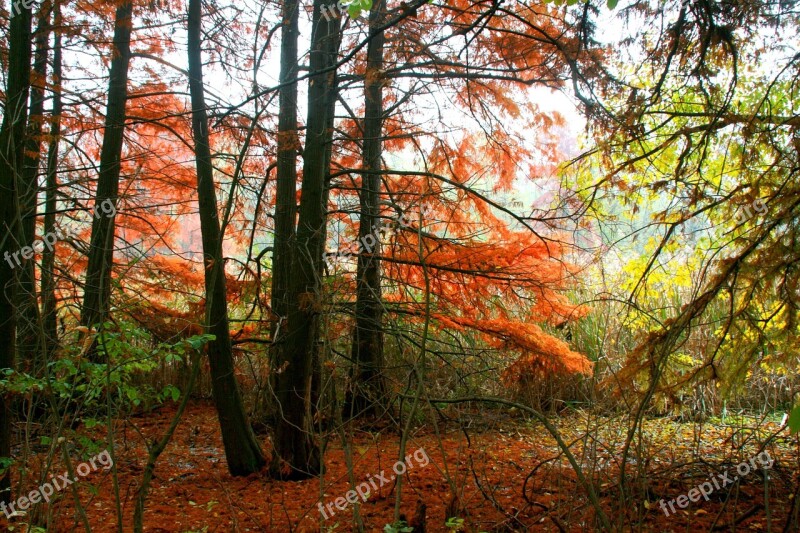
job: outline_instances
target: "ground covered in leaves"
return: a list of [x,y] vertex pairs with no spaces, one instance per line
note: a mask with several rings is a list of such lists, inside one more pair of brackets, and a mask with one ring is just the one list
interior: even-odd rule
[[[633,440],[641,461],[630,454],[625,473],[638,476],[637,489],[644,497],[631,496],[623,508],[618,483],[625,432],[623,421],[574,411],[553,419],[575,456],[597,488],[599,500],[610,519],[640,524],[645,531],[690,531],[741,530],[782,530],[799,486],[797,440],[776,420],[743,418],[686,423],[666,418],[647,420],[642,435]],[[417,429],[407,444],[406,456],[422,449],[429,463],[412,458],[402,484],[401,513],[412,523],[420,501],[426,505],[427,531],[595,531],[595,514],[568,461],[543,426],[512,411],[457,411],[449,406],[441,411],[438,424]],[[145,531],[352,531],[354,504],[323,519],[319,509],[345,495],[352,486],[371,479],[379,486],[381,471],[388,480],[398,456],[399,436],[388,428],[348,427],[349,454],[338,437],[327,443],[325,477],[296,482],[275,481],[264,474],[234,479],[227,472],[214,408],[202,401],[189,407],[174,437],[158,462],[145,513]],[[136,491],[140,483],[146,456],[143,438],[151,441],[164,433],[175,410],[165,408],[118,423],[115,444],[121,506],[126,531],[130,530]],[[97,470],[75,484],[93,531],[115,531],[116,507],[111,473]],[[371,491],[357,509],[366,531],[383,531],[393,520],[397,483],[396,479]],[[742,461],[756,466],[727,486],[667,517],[658,502],[672,500],[729,471],[732,479]],[[53,532],[82,529],[70,491],[63,491],[51,505]],[[13,519],[8,528],[24,532],[25,516]],[[770,469],[764,468],[765,451],[773,463]],[[352,478],[348,475],[348,454],[352,461]],[[28,465],[35,470],[37,457],[32,457]],[[268,438],[261,436],[265,450],[269,448]],[[772,436],[769,446],[760,446]],[[0,514],[0,526],[7,524]]]

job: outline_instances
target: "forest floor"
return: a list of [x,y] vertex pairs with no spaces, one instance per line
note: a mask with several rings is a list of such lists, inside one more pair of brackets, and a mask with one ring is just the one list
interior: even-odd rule
[[[639,523],[643,531],[691,531],[730,530],[781,531],[799,486],[797,440],[775,420],[762,420],[756,429],[753,419],[711,423],[681,423],[667,418],[646,420],[642,440],[637,440],[647,458],[642,466],[630,459],[625,470],[630,474],[646,469],[641,486],[645,498],[632,497],[624,506],[616,490],[626,426],[620,421],[577,411],[553,419],[579,462],[598,487],[600,503],[611,520],[619,520],[623,508],[627,524]],[[392,522],[396,493],[392,469],[398,457],[399,436],[388,429],[352,429],[349,438],[354,486],[349,480],[346,456],[340,439],[327,443],[325,477],[296,482],[274,481],[264,473],[236,479],[227,472],[215,411],[209,402],[190,404],[171,442],[159,460],[145,511],[145,531],[162,532],[264,531],[352,531],[354,504],[340,511],[332,504],[357,484],[373,480],[367,499],[358,506],[366,531],[381,531]],[[507,411],[459,412],[446,409],[438,427],[424,426],[410,437],[406,450],[408,473],[403,477],[401,511],[412,522],[419,501],[427,505],[427,531],[594,531],[595,513],[567,460],[542,425]],[[164,433],[175,409],[164,408],[118,423],[115,446],[119,488],[126,531],[130,530],[136,492],[147,456],[143,438],[153,441]],[[116,507],[111,473],[100,469],[75,483],[93,531],[115,531]],[[658,502],[674,500],[713,479],[722,486],[726,470],[734,481],[682,509],[667,517]],[[83,529],[68,491],[51,508],[51,532]],[[771,434],[776,434],[765,455],[757,446]],[[24,518],[15,518],[9,529],[24,531]],[[744,461],[751,471],[739,476],[735,471]],[[261,436],[264,449],[268,449],[268,438]],[[770,495],[765,512],[764,491]],[[319,502],[328,516],[322,519]],[[0,528],[7,523],[0,513]],[[775,463],[767,470],[767,458]]]

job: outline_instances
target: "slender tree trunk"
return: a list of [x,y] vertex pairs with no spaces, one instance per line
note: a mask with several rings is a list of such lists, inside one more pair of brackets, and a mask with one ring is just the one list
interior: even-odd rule
[[[0,129],[0,226],[0,302],[0,371],[15,368],[16,344],[16,316],[14,304],[15,267],[21,266],[17,260],[22,237],[19,225],[19,183],[23,169],[25,129],[27,118],[31,70],[31,15],[30,10],[19,8],[19,12],[12,12],[9,33],[6,104]],[[3,394],[0,398],[0,458],[11,457],[11,399]],[[11,503],[10,471],[6,470],[0,477],[0,502]]]
[[[360,196],[360,219],[359,234],[360,244],[357,267],[357,295],[354,336],[352,348],[353,365],[344,408],[345,416],[357,416],[367,414],[376,414],[385,391],[383,376],[383,336],[382,329],[383,303],[381,299],[380,246],[380,206],[383,109],[383,63],[385,36],[382,31],[376,34],[368,45],[365,81],[365,107],[363,153],[363,169]],[[374,31],[383,24],[385,9],[385,0],[378,0],[373,4],[369,19],[370,30]]]
[[281,87],[279,95],[279,117],[277,147],[277,185],[275,215],[275,228],[271,300],[272,310],[278,320],[273,328],[273,335],[277,329],[279,334],[287,313],[287,296],[291,274],[291,244],[295,235],[296,214],[297,154],[299,143],[297,128],[297,83],[287,83],[296,79],[298,70],[298,34],[299,4],[297,0],[286,0],[282,7],[283,24],[281,31],[281,64],[280,83],[285,85]]
[[321,470],[321,460],[319,448],[313,437],[311,400],[313,367],[318,347],[318,319],[321,308],[320,290],[326,232],[327,198],[326,176],[328,176],[331,132],[331,99],[335,99],[335,72],[332,67],[337,59],[340,40],[339,18],[333,18],[327,22],[322,16],[322,5],[332,10],[336,4],[331,0],[314,0],[310,65],[311,76],[309,81],[307,127],[301,195],[297,233],[293,253],[288,308],[288,328],[285,346],[276,362],[279,372],[276,378],[275,392],[278,399],[280,411],[275,433],[272,474],[285,478],[297,479],[317,475]]
[[[132,2],[126,1],[118,6],[115,16],[115,26],[110,73],[105,129],[100,160],[100,168],[95,201],[95,212],[101,216],[93,216],[92,230],[81,320],[82,325],[88,327],[104,323],[109,310],[116,211],[124,136],[126,105],[128,93],[128,73],[131,54],[130,45],[132,26]],[[99,210],[100,205],[106,206],[109,201],[115,206],[111,216]]]
[[208,350],[212,382],[212,392],[218,414],[229,471],[233,475],[247,475],[258,471],[266,462],[248,421],[235,378],[227,309],[226,283],[212,162],[209,140],[208,121],[204,95],[201,49],[201,0],[190,0],[188,18],[188,40],[189,78],[192,107],[192,127],[194,136],[198,186],[198,196],[205,270],[206,310],[206,330],[217,338],[208,344]]
[[[324,161],[325,174],[324,181],[325,185],[322,202],[325,207],[329,202],[331,174],[331,165],[333,150],[333,135],[335,119],[336,97],[338,93],[338,77],[334,77],[333,83],[329,89],[333,97],[328,99],[328,108],[326,114],[327,119],[325,144]],[[334,413],[326,410],[326,406],[320,404],[323,378],[322,372],[323,354],[320,350],[313,350],[311,396],[312,406],[316,406],[318,411],[322,411],[321,419],[325,419]],[[338,44],[334,47],[338,51],[341,41],[341,31],[337,34]],[[335,395],[328,395],[328,400],[333,400],[330,405],[335,403]],[[319,275],[324,274],[324,267],[320,265]],[[323,243],[323,261],[324,259],[324,241]]]
[[[20,187],[20,210],[22,233],[25,245],[32,247],[35,237],[39,183],[38,183],[40,160],[42,125],[44,113],[44,89],[46,81],[47,58],[49,37],[49,11],[44,10],[38,21],[36,33],[32,84],[30,93],[30,109],[25,145],[24,167]],[[18,273],[17,302],[18,322],[17,342],[19,359],[24,362],[25,369],[38,377],[43,371],[42,351],[39,346],[40,316],[36,289],[35,268],[35,261],[31,259],[23,264]]]
[[[272,362],[286,359],[280,353],[285,348],[286,318],[288,314],[288,302],[289,280],[291,276],[291,249],[295,234],[296,217],[297,155],[299,144],[297,125],[297,83],[287,83],[296,79],[298,70],[298,36],[299,0],[285,0],[282,5],[281,52],[281,64],[280,81],[282,85],[279,94],[279,107],[277,149],[277,186],[274,220],[275,228],[272,264],[271,303],[273,317],[271,332],[272,336],[271,355]],[[264,399],[271,418],[274,413],[273,397],[271,391]],[[271,376],[271,385],[274,391],[274,378],[277,374],[273,372]]]
[[[56,170],[57,171],[62,109],[61,84],[62,62],[60,0],[55,0],[53,10],[54,37],[53,60],[53,92],[52,113],[50,123],[50,142],[48,148],[46,175],[44,234],[51,235],[55,233],[55,224],[57,204],[56,195],[58,186]],[[57,338],[57,323],[54,268],[55,264],[55,243],[52,248],[45,246],[42,256],[41,290],[42,298],[42,319],[44,335],[44,346],[47,359],[51,356],[58,343]]]

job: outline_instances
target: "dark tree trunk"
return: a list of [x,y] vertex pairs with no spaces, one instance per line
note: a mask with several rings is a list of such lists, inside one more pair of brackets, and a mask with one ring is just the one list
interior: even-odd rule
[[248,421],[235,378],[227,309],[225,272],[209,139],[207,111],[204,99],[201,48],[201,0],[190,0],[188,18],[188,41],[189,79],[192,108],[192,128],[194,136],[198,186],[198,197],[205,271],[206,311],[206,330],[217,337],[207,345],[212,382],[212,392],[218,414],[229,471],[233,476],[246,475],[259,471],[266,462]]
[[288,325],[285,346],[276,362],[279,372],[276,378],[275,392],[279,403],[272,466],[273,475],[285,478],[297,479],[317,475],[321,470],[320,450],[313,437],[312,418],[312,376],[318,342],[318,319],[321,308],[320,291],[326,233],[327,197],[326,179],[329,173],[331,129],[331,115],[336,86],[334,65],[337,59],[340,40],[339,19],[334,18],[327,22],[322,16],[321,6],[334,9],[335,1],[314,0],[310,65],[311,76],[309,81],[307,127],[301,195],[297,232],[293,253],[288,308]]
[[[57,207],[56,194],[58,186],[56,173],[58,162],[59,140],[61,125],[62,104],[61,91],[62,53],[61,46],[61,27],[60,2],[56,0],[53,7],[54,42],[53,55],[53,79],[54,87],[53,91],[52,114],[50,122],[50,140],[48,148],[46,175],[44,235],[52,235],[55,231],[55,214]],[[45,353],[48,360],[57,346],[57,324],[54,269],[55,263],[55,243],[52,248],[47,247],[43,250],[41,279],[42,319]]]
[[[380,248],[380,207],[383,106],[383,63],[385,36],[380,30],[368,44],[365,80],[365,106],[363,150],[363,168],[360,198],[359,252],[357,266],[357,294],[354,335],[352,349],[353,365],[344,406],[344,416],[349,417],[377,413],[385,392],[382,370],[383,366],[383,336],[382,329],[383,303],[381,297]],[[384,22],[385,0],[378,0],[373,5],[369,19],[370,31],[376,31]]]
[[[0,240],[0,336],[0,371],[15,368],[16,344],[16,315],[14,306],[15,267],[19,266],[13,255],[20,256],[19,251],[22,236],[19,221],[19,183],[23,169],[25,128],[27,119],[31,69],[31,15],[29,10],[22,9],[10,20],[6,101],[0,133],[0,221],[2,236]],[[11,457],[11,399],[0,395],[0,458]],[[8,470],[0,476],[0,502],[11,503],[10,474]]]
[[[292,246],[295,237],[296,217],[297,156],[299,144],[297,125],[297,83],[288,83],[297,78],[298,66],[299,4],[297,0],[287,0],[282,4],[281,53],[280,81],[282,85],[279,91],[279,107],[277,149],[277,186],[274,219],[275,228],[272,261],[271,302],[272,314],[270,359],[272,363],[285,360],[287,356],[281,354],[285,347],[288,307],[289,280],[291,276]],[[265,393],[263,402],[269,417],[274,421],[276,408],[271,390]],[[276,373],[272,372],[270,386],[274,391]]]
[[[327,395],[328,404],[326,405],[321,395],[323,377],[322,372],[323,352],[314,349],[312,365],[311,401],[313,406],[317,406],[317,413],[313,416],[319,416],[320,420],[324,420],[334,413],[327,407],[331,407],[336,403],[335,391],[331,390],[331,394]],[[334,97],[328,99],[327,119],[325,145],[324,160],[325,175],[324,180],[325,186],[323,196],[323,205],[327,206],[329,201],[331,173],[331,166],[333,147],[332,143],[335,119],[336,97],[338,93],[338,78],[334,77],[333,83],[329,90]],[[335,48],[338,52],[341,41],[341,32],[337,35],[338,43]],[[324,266],[320,266],[319,272],[320,276],[324,273]],[[323,241],[323,261],[325,245]]]
[[95,201],[95,211],[100,216],[93,216],[91,239],[81,320],[82,325],[88,327],[104,324],[109,310],[113,258],[116,210],[112,210],[113,216],[107,216],[104,212],[100,212],[99,207],[110,202],[116,207],[118,198],[121,159],[124,137],[126,105],[128,93],[128,72],[130,60],[130,44],[132,25],[132,2],[126,1],[117,8],[115,16],[115,26],[110,74],[105,128],[100,160],[100,168]]
[[[297,128],[297,83],[287,83],[296,79],[298,63],[298,33],[299,5],[297,0],[288,0],[283,3],[281,15],[284,21],[281,31],[281,63],[280,84],[286,84],[281,87],[279,95],[279,116],[277,146],[277,180],[276,203],[274,219],[275,227],[271,297],[272,310],[276,320],[273,330],[273,336],[277,332],[279,337],[284,329],[288,306],[287,299],[291,274],[291,244],[295,235],[296,214],[297,154],[299,143]],[[281,349],[280,339],[276,339],[276,349]]]
[[[38,197],[42,124],[44,112],[44,89],[46,78],[49,29],[48,11],[44,10],[38,22],[35,42],[36,46],[33,67],[33,76],[30,94],[30,110],[25,145],[24,167],[20,184],[20,212],[22,233],[25,245],[32,247],[35,237]],[[35,259],[24,262],[18,273],[17,301],[18,327],[17,337],[18,357],[23,363],[27,371],[37,376],[42,375],[43,369],[42,350],[40,346],[40,316],[36,290]]]

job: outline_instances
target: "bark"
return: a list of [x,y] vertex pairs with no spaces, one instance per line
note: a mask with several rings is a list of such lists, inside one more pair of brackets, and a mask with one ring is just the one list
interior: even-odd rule
[[[280,87],[277,147],[277,164],[276,203],[274,217],[275,228],[272,261],[271,304],[273,321],[271,327],[272,342],[270,352],[272,362],[285,359],[281,352],[285,347],[286,318],[288,314],[288,296],[291,273],[291,249],[295,236],[296,214],[297,152],[299,144],[297,125],[297,83],[287,83],[297,78],[298,66],[299,1],[287,0],[282,5],[281,51],[280,84],[287,84]],[[264,403],[271,419],[275,409],[272,393],[266,395]],[[274,371],[271,385],[274,391]]]
[[[15,368],[16,350],[16,316],[14,305],[15,268],[18,264],[12,255],[16,253],[18,258],[21,239],[21,228],[19,222],[19,183],[23,168],[25,128],[27,119],[31,69],[31,15],[30,10],[22,9],[10,19],[6,97],[2,124],[0,128],[0,223],[1,227],[0,240],[0,326],[0,371]],[[0,395],[0,458],[8,458],[11,454],[11,436],[10,432],[11,398]],[[10,469],[0,474],[0,502],[7,503],[11,502]]]
[[[328,394],[323,400],[322,393],[322,383],[323,379],[322,370],[323,354],[318,350],[313,350],[311,396],[312,406],[316,406],[318,413],[313,416],[319,416],[321,421],[328,420],[333,413],[327,408],[336,404],[335,391],[330,389]],[[324,160],[325,176],[324,181],[325,185],[322,202],[324,206],[328,205],[329,199],[331,175],[331,164],[333,149],[332,143],[335,119],[336,97],[338,93],[338,77],[334,77],[333,83],[329,89],[333,97],[328,99],[328,106],[326,114],[327,119],[325,145]],[[341,32],[337,35],[338,43],[335,47],[337,51],[341,42]],[[324,272],[324,266],[320,266],[318,274],[322,276]],[[324,254],[324,241],[323,244],[323,260],[325,259]]]
[[[30,93],[30,110],[25,145],[24,166],[20,183],[20,212],[23,241],[28,247],[33,245],[35,237],[39,185],[38,181],[40,160],[42,125],[44,110],[44,88],[46,80],[47,57],[49,36],[49,13],[46,9],[40,17],[37,25],[32,83]],[[35,260],[26,260],[18,270],[17,302],[18,324],[17,341],[18,357],[28,372],[39,377],[43,372],[42,350],[40,348],[40,316],[36,289],[35,268]]]
[[208,128],[208,119],[204,96],[201,49],[201,0],[190,0],[188,18],[188,42],[189,80],[192,108],[192,128],[195,141],[199,209],[205,270],[206,312],[206,331],[217,337],[207,345],[212,383],[212,393],[217,411],[229,470],[232,475],[247,475],[258,471],[266,462],[248,421],[235,377],[227,309],[227,300],[222,241],[218,215]]
[[[287,296],[291,274],[291,244],[295,235],[296,214],[297,150],[299,143],[297,131],[297,82],[281,86],[279,97],[279,117],[277,147],[277,183],[275,217],[275,227],[271,297],[272,310],[277,320],[273,330],[273,335],[277,332],[280,337],[282,323],[287,315]],[[298,37],[299,3],[295,0],[287,0],[282,6],[282,16],[284,23],[281,30],[281,64],[280,83],[283,84],[296,79],[298,70]],[[278,340],[276,338],[276,345],[280,350]]]
[[304,153],[303,177],[296,238],[293,250],[290,289],[288,296],[288,326],[285,347],[276,363],[279,372],[276,378],[275,390],[280,410],[275,433],[273,458],[271,467],[273,475],[289,479],[299,479],[316,475],[321,471],[320,450],[313,437],[312,418],[312,375],[319,345],[318,319],[321,311],[320,283],[326,234],[327,196],[326,179],[329,173],[331,129],[331,118],[336,85],[334,65],[337,57],[340,40],[339,18],[325,20],[322,15],[322,5],[332,10],[336,4],[332,1],[315,0],[312,23],[312,38],[310,58],[310,72],[306,142]]
[[[380,206],[383,106],[383,63],[385,36],[384,31],[378,31],[368,45],[365,81],[365,112],[363,134],[363,168],[360,198],[359,252],[357,266],[357,293],[352,358],[353,362],[344,407],[345,416],[357,416],[378,413],[385,391],[383,375],[383,337],[382,328],[383,306],[381,298],[380,249]],[[380,0],[373,4],[369,19],[370,30],[375,31],[384,23],[385,0]]]
[[[53,55],[53,96],[46,175],[44,230],[44,235],[52,235],[55,231],[55,214],[57,207],[56,195],[58,186],[56,171],[57,171],[62,109],[61,83],[62,63],[60,1],[55,1],[53,9],[53,22],[55,29]],[[41,279],[42,321],[44,336],[44,347],[47,360],[58,345],[57,332],[57,319],[55,289],[55,244],[52,249],[47,247],[43,250]]]
[[112,211],[112,216],[98,210],[101,205],[105,206],[110,201],[116,208],[118,197],[125,123],[125,111],[128,94],[128,73],[131,54],[130,47],[132,25],[132,2],[126,1],[117,8],[115,16],[115,25],[104,136],[101,151],[99,175],[95,200],[95,210],[99,216],[93,216],[92,230],[83,305],[81,315],[81,325],[88,327],[97,325],[102,326],[106,319],[109,310],[116,212]]

